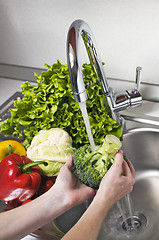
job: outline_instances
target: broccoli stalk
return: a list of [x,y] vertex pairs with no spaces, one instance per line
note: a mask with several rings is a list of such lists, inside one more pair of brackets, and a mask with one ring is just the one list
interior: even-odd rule
[[104,139],[102,144],[94,151],[91,150],[91,146],[89,145],[85,145],[77,149],[74,155],[74,163],[76,170],[78,176],[81,181],[82,182],[87,185],[95,189],[98,189],[101,181],[105,174],[114,162],[114,157],[121,147],[121,142],[116,136],[112,135],[107,135]]

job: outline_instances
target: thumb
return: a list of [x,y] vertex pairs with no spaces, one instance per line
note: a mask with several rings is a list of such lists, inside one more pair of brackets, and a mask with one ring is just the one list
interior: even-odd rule
[[71,170],[73,166],[73,156],[71,156],[68,160],[65,165]]
[[123,153],[124,152],[120,151],[115,155],[114,163],[113,166],[116,172],[116,174],[121,175],[121,174],[123,170],[123,161],[124,163]]

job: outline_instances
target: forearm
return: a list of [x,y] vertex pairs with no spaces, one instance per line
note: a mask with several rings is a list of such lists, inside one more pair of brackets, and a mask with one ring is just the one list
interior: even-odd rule
[[50,221],[58,216],[68,209],[68,205],[60,193],[54,192],[54,197],[51,197],[49,192],[48,192],[36,199],[24,205],[12,210],[0,214],[0,239],[3,240],[10,240],[15,239],[13,240],[19,239],[25,236],[31,232],[46,224]]
[[102,224],[111,206],[110,203],[105,201],[105,203],[103,206],[103,202],[98,199],[95,197],[93,201],[89,207],[79,220],[75,225],[62,239],[63,240],[74,240],[72,239],[81,240],[85,239],[90,240],[96,240]]

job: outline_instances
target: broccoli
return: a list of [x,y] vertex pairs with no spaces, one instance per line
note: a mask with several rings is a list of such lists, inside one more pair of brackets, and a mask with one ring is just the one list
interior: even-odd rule
[[114,158],[116,154],[121,147],[121,142],[116,136],[112,135],[108,135],[104,138],[103,143],[95,150],[93,152],[90,145],[85,145],[79,148],[75,151],[74,158],[74,164],[76,171],[77,175],[81,181],[82,182],[87,185],[95,189],[98,189],[101,181],[105,174],[114,162]]

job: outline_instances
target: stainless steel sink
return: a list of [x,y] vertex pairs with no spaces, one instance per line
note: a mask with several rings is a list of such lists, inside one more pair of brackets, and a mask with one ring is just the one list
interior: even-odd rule
[[[142,118],[136,115],[137,116],[126,117],[129,128],[124,135],[123,140],[123,149],[124,153],[132,162],[136,171],[136,182],[133,190],[130,195],[125,197],[119,202],[127,219],[127,224],[132,223],[132,221],[130,221],[128,204],[130,199],[132,210],[131,220],[133,219],[133,223],[137,227],[133,228],[131,224],[130,229],[126,230],[125,223],[122,218],[117,203],[112,207],[103,223],[98,239],[101,240],[105,239],[110,240],[114,239],[121,240],[130,239],[143,240],[150,240],[148,239],[158,240],[159,236],[159,230],[158,226],[159,216],[159,130],[158,119],[154,118]],[[67,232],[79,218],[89,203],[87,202],[76,208],[70,210],[63,215],[56,219],[56,223],[62,231]]]
[[[136,180],[133,191],[131,192],[130,197],[132,209],[132,217],[137,225],[136,229],[127,230],[124,227],[124,223],[121,219],[119,208],[115,205],[113,206],[103,224],[101,231],[99,235],[99,240],[104,239],[122,239],[120,240],[128,239],[145,240],[152,239],[157,240],[159,235],[158,221],[159,217],[159,151],[159,129],[153,128],[138,128],[127,131],[124,136],[123,143],[123,150],[126,156],[130,159],[134,166],[136,170]],[[128,216],[129,212],[127,203],[125,202],[128,200],[123,198],[121,203],[123,211],[125,216]]]

